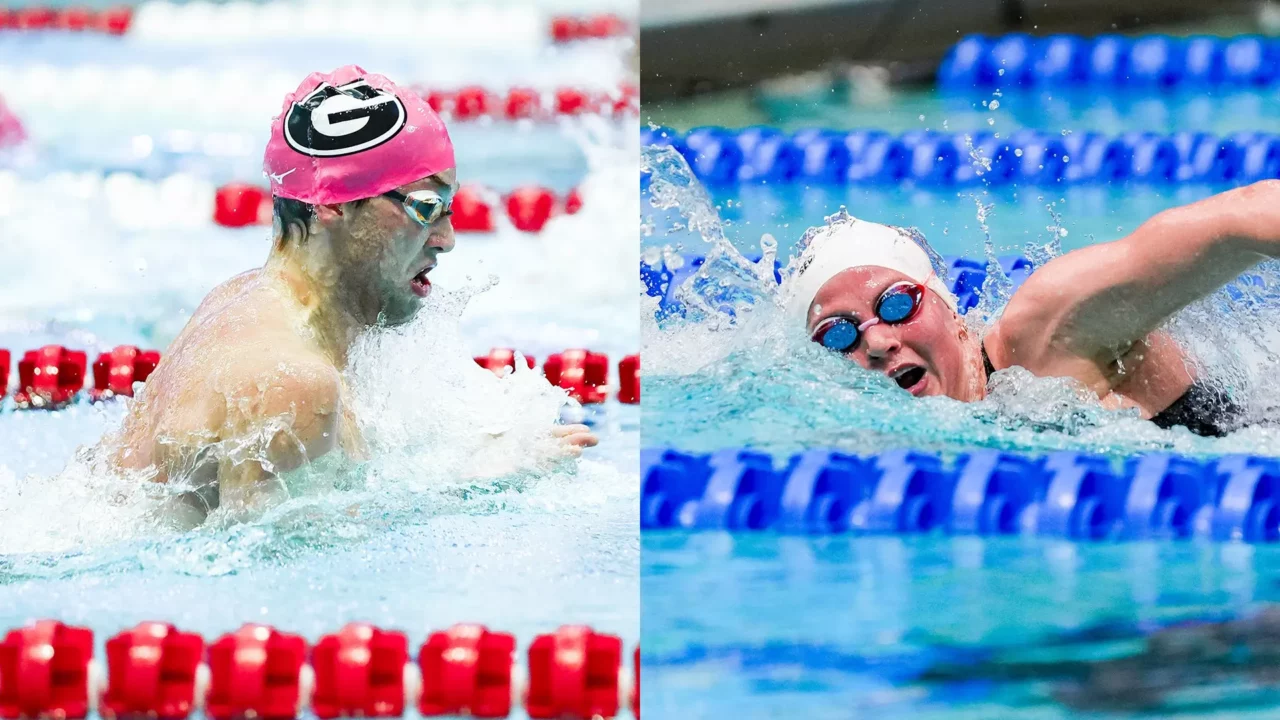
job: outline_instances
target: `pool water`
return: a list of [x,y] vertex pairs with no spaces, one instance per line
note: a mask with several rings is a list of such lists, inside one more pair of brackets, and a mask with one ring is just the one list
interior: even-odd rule
[[[538,358],[576,346],[606,352],[612,366],[640,346],[634,288],[617,279],[635,276],[636,123],[587,117],[548,126],[477,125],[455,131],[460,181],[504,190],[527,184],[582,191],[582,211],[554,218],[540,234],[519,233],[501,218],[495,234],[463,234],[432,276],[436,291],[415,322],[399,330],[373,330],[363,338],[346,373],[377,454],[369,464],[356,467],[326,460],[289,481],[291,498],[250,523],[211,522],[191,532],[172,529],[156,516],[164,488],[125,482],[96,471],[88,448],[120,421],[122,404],[80,404],[59,412],[0,411],[0,631],[43,617],[93,628],[100,641],[143,620],[163,620],[211,639],[246,622],[265,622],[313,640],[354,620],[406,631],[412,644],[456,622],[477,622],[515,634],[520,645],[563,624],[585,624],[622,637],[628,651],[638,643],[638,408],[611,401],[587,412],[602,442],[576,463],[515,471],[493,479],[468,479],[460,438],[502,424],[522,439],[541,438],[561,412],[562,396],[531,372],[499,380],[476,367],[471,356],[510,346]],[[0,255],[8,272],[0,290],[0,346],[18,352],[53,342],[96,354],[123,343],[164,350],[208,290],[235,274],[262,265],[269,247],[269,227],[215,227],[197,195],[231,179],[259,183],[262,146],[271,113],[245,113],[232,99],[158,119],[145,107],[100,114],[82,137],[85,109],[72,103],[22,104],[6,99],[31,128],[32,143],[0,159],[6,198],[0,201]],[[301,60],[288,49],[263,43],[250,49],[297,82],[307,71],[354,61],[399,81],[503,86],[517,76],[500,52],[455,59],[429,78],[404,47],[399,65],[385,53],[314,47]],[[626,78],[622,61],[582,62],[602,52],[592,46],[543,52],[562,82],[615,87]],[[249,137],[242,152],[221,155],[200,144],[120,158],[141,147],[135,139],[183,129]],[[74,63],[134,62],[164,77],[181,48],[142,49],[124,39],[106,61],[103,48],[75,54]],[[141,217],[127,204],[129,183],[176,186],[173,199],[193,212]],[[19,48],[0,44],[0,64],[64,64],[67,39],[46,38]],[[237,62],[231,54],[203,53],[198,70],[219,73]],[[516,446],[500,450],[517,459],[529,453]],[[530,61],[528,83],[545,80]]]
[[[1027,538],[834,537],[821,538],[646,532],[642,544],[644,709],[661,717],[716,718],[913,718],[1042,720],[1067,718],[1147,717],[1270,718],[1278,697],[1261,672],[1275,639],[1259,632],[1252,638],[1258,665],[1212,654],[1211,628],[1157,635],[1183,641],[1147,647],[1145,638],[1171,626],[1251,616],[1277,601],[1280,554],[1272,547],[1154,543],[1091,545]],[[1142,691],[1170,682],[1179,688],[1149,696]],[[1103,690],[1116,685],[1132,690],[1115,698]]]
[[[1076,544],[1033,538],[831,536],[820,538],[748,533],[646,531],[642,538],[644,705],[653,714],[691,718],[959,718],[1269,717],[1280,699],[1250,658],[1267,665],[1273,635],[1260,630],[1222,656],[1208,650],[1223,630],[1161,630],[1179,623],[1249,618],[1276,601],[1276,552],[1272,547],[1191,543]],[[664,314],[656,297],[642,297],[645,386],[641,421],[644,446],[702,452],[743,446],[780,455],[826,446],[866,455],[909,447],[950,457],[975,446],[1035,454],[1065,449],[1118,458],[1154,451],[1205,457],[1236,453],[1280,455],[1280,400],[1270,388],[1280,355],[1276,302],[1264,296],[1280,283],[1275,262],[1182,312],[1168,326],[1206,374],[1248,407],[1255,424],[1223,438],[1200,438],[1183,429],[1162,430],[1134,416],[1104,410],[1067,383],[1010,370],[995,375],[988,400],[967,405],[944,398],[919,399],[783,327],[768,256],[775,251],[784,269],[803,233],[844,207],[857,218],[919,228],[939,254],[984,260],[1016,254],[1038,259],[1123,236],[1159,211],[1205,197],[1226,188],[1188,185],[937,190],[909,187],[742,186],[703,188],[675,152],[652,147],[641,156],[649,175],[642,219],[643,261],[653,266],[706,255],[705,271],[674,293],[679,298],[733,311]],[[807,98],[788,108],[756,105],[741,124],[767,122],[789,130],[809,125],[962,131],[981,128],[990,113],[924,92],[838,111]],[[1237,118],[1217,114],[1204,124],[1152,123],[1127,109],[1111,124],[1091,121],[1125,100],[1100,100],[1062,115],[1000,112],[995,129],[1084,130],[1234,130]],[[997,315],[1009,294],[1007,279],[990,275],[983,304],[969,314],[979,329]],[[655,114],[644,119],[682,129],[699,124],[736,124],[731,110],[715,121],[684,107],[672,117]]]

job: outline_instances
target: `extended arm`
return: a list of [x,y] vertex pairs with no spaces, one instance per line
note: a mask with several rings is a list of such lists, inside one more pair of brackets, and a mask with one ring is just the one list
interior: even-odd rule
[[1280,181],[1271,180],[1228,191],[1189,205],[1159,213],[1123,239],[1074,251],[1055,259],[1033,274],[1016,294],[998,328],[1007,353],[1003,364],[1019,364],[1035,371],[1065,356],[1094,360],[1121,355],[1187,305],[1210,294],[1261,260],[1280,255]]

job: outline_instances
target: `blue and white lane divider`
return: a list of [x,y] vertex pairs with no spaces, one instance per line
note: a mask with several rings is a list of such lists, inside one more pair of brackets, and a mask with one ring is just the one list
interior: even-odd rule
[[[640,274],[648,296],[661,298],[659,308],[663,316],[679,314],[682,310],[678,300],[674,296],[674,290],[682,285],[702,268],[705,257],[693,255],[683,255],[679,268],[671,269],[664,263],[653,266],[641,261]],[[979,304],[987,269],[985,260],[961,257],[948,257],[944,259],[948,272],[947,277],[952,291],[957,297],[959,311],[963,313]],[[1030,260],[1020,256],[1006,256],[999,259],[1002,271],[1015,290],[1030,275],[1034,268]],[[775,260],[775,280],[781,283],[782,263]],[[758,263],[759,257],[748,258]]]
[[1060,452],[1037,458],[983,449],[949,460],[913,450],[891,451],[867,457],[826,450],[810,450],[788,457],[775,457],[748,449],[730,448],[706,455],[656,447],[642,451],[641,527],[645,530],[682,530],[773,531],[804,534],[865,533],[890,534],[1035,535],[1077,540],[1204,539],[1266,543],[1280,540],[1280,458],[1234,456],[1208,460],[1164,454],[1143,455],[1120,462],[1080,453]]
[[1197,36],[1179,38],[1163,35],[1128,37],[1112,34],[1090,37],[1062,34],[1034,37],[1021,32],[995,37],[972,35],[959,40],[944,57],[937,71],[937,85],[944,90],[984,90],[996,88],[1057,88],[1080,87],[1118,92],[1264,88],[1280,84],[1280,39],[1251,35],[1229,37]]
[[[1119,184],[1174,185],[1183,183],[1233,185],[1280,177],[1280,134],[1249,131],[1220,136],[1199,132],[1160,133],[1132,132],[1114,136],[1091,132],[1063,134],[1024,129],[998,136],[994,132],[948,133],[920,130],[895,135],[879,130],[851,130],[805,129],[790,134],[767,126],[736,129],[701,127],[683,133],[664,127],[642,128],[643,146],[669,146],[681,153],[698,179],[713,188],[746,183],[889,186],[908,183],[925,188],[996,187],[1014,185],[1045,187],[1085,184]],[[642,189],[647,187],[651,175],[642,174]]]

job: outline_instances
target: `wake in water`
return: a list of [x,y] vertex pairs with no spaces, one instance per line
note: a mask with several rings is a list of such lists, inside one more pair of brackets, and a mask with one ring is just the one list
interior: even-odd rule
[[[646,251],[643,259],[654,267],[686,250],[708,257],[701,269],[667,294],[689,311],[677,314],[662,310],[656,298],[643,298],[643,344],[646,366],[643,428],[647,445],[672,445],[699,451],[746,445],[782,453],[819,445],[867,453],[903,446],[951,453],[975,446],[1034,451],[1069,449],[1121,456],[1143,451],[1168,450],[1189,454],[1231,453],[1280,454],[1280,415],[1280,387],[1266,380],[1280,367],[1280,304],[1271,289],[1280,286],[1280,265],[1268,261],[1211,296],[1184,309],[1165,327],[1186,351],[1195,370],[1245,409],[1250,425],[1222,439],[1204,439],[1180,427],[1165,431],[1131,412],[1105,410],[1093,393],[1068,380],[1036,377],[1018,367],[994,373],[985,400],[966,404],[944,397],[913,399],[894,383],[812,343],[801,330],[787,325],[780,310],[794,267],[786,265],[781,286],[773,279],[775,240],[767,236],[759,242],[765,254],[759,262],[748,261],[727,236],[716,206],[676,150],[651,146],[642,151],[642,171],[649,173],[650,202],[657,211],[675,211],[702,240],[697,248],[668,247]],[[986,220],[993,207],[975,196],[985,247],[967,253],[989,259],[981,303],[966,315],[966,323],[980,335],[1007,304],[1013,286],[998,266]],[[1054,214],[1049,244],[1027,248],[1042,263],[1060,253],[1061,218]],[[850,221],[843,209],[826,218],[828,224]],[[648,234],[660,231],[652,219],[641,220]]]
[[[519,235],[520,248],[543,246],[538,262],[511,269],[498,262],[470,276],[440,284],[412,323],[369,330],[352,348],[344,379],[369,454],[359,463],[331,453],[280,479],[281,501],[247,523],[216,510],[198,530],[175,528],[165,508],[195,488],[181,482],[155,484],[143,476],[122,478],[105,468],[103,453],[82,449],[66,464],[78,444],[88,446],[120,424],[128,401],[98,406],[79,405],[58,413],[13,414],[3,418],[6,433],[43,439],[0,447],[0,584],[33,577],[53,577],[140,567],[196,575],[221,575],[279,562],[328,548],[348,547],[373,536],[443,516],[511,512],[559,523],[579,523],[638,494],[635,477],[600,459],[566,460],[551,431],[571,401],[538,373],[522,366],[502,379],[476,366],[472,323],[536,315],[539,321],[590,338],[602,331],[624,338],[637,334],[633,311],[622,326],[590,324],[606,312],[618,317],[618,303],[634,308],[634,291],[617,281],[613,266],[634,268],[637,254],[631,222],[637,202],[635,191],[617,178],[636,173],[635,150],[609,145],[615,138],[588,127],[583,131],[592,170],[581,187],[586,200],[582,213],[555,218],[536,239]],[[504,254],[512,238],[479,241],[489,256]],[[583,273],[581,260],[588,252],[605,270]],[[246,448],[226,446],[219,452],[244,455]],[[480,337],[494,343],[491,323]],[[555,337],[558,349],[576,345]],[[497,287],[489,267],[503,278]]]

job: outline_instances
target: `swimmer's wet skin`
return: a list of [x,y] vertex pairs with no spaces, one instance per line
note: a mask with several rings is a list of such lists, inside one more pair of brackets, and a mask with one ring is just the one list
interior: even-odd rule
[[[957,313],[955,299],[940,281],[918,234],[844,216],[810,232],[783,294],[789,318],[817,341],[873,371],[884,373],[915,396],[945,395],[965,402],[983,399],[991,373],[1018,365],[1038,376],[1074,378],[1095,393],[1107,409],[1133,408],[1162,428],[1180,424],[1201,435],[1223,435],[1246,424],[1241,411],[1196,375],[1179,345],[1160,327],[1178,311],[1222,287],[1259,262],[1280,256],[1280,181],[1267,180],[1160,213],[1123,239],[1070,252],[1038,268],[1013,295],[1000,318],[979,338]],[[924,287],[917,307],[905,308],[901,284]]]
[[[204,490],[190,509],[194,522],[219,505],[251,511],[268,503],[281,485],[274,478],[335,450],[358,462],[367,455],[342,377],[351,343],[369,327],[408,323],[431,291],[430,273],[455,242],[449,206],[457,185],[453,148],[444,124],[422,99],[385,78],[350,65],[327,74],[313,73],[289,96],[274,123],[264,162],[274,198],[274,229],[270,254],[264,267],[235,277],[210,292],[170,347],[117,434],[102,441],[119,469],[144,474],[159,482],[181,481]],[[597,441],[584,425],[556,427],[564,456],[573,457]]]

